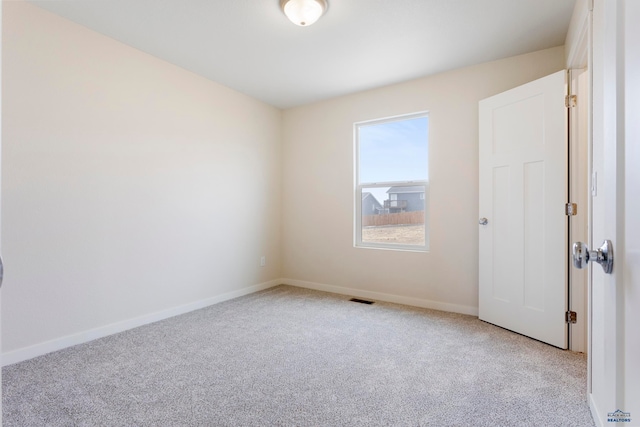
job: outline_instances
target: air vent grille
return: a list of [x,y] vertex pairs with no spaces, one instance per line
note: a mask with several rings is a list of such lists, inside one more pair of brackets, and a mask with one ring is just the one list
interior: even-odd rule
[[353,298],[349,301],[360,303],[369,305],[374,304],[374,303],[375,302],[366,300],[355,298]]

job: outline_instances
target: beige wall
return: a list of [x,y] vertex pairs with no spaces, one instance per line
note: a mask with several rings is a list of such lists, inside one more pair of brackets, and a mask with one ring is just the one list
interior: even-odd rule
[[[280,277],[281,111],[23,2],[3,2],[2,248],[7,268],[2,294],[2,346],[5,354],[34,346],[38,347],[14,356],[15,360],[181,311],[174,308],[215,301],[218,296],[234,296]],[[260,268],[260,255],[266,255],[267,266]]]
[[[472,314],[477,313],[478,295],[478,101],[482,99],[564,68],[564,48],[559,47],[458,70],[289,110],[284,112],[283,173],[283,273],[288,283],[316,288],[356,294]],[[354,212],[353,127],[354,122],[418,112],[430,111],[430,197],[429,201],[430,251],[426,253],[353,248]]]
[[[462,312],[477,313],[477,238],[478,198],[477,102],[481,99],[563,68],[564,53],[561,47],[463,69],[285,111],[278,110],[25,3],[3,2],[2,244],[7,270],[2,295],[2,337],[5,364],[282,282]],[[353,122],[427,110],[430,114],[430,250],[427,254],[353,248]],[[267,266],[259,267],[260,255],[267,257]]]

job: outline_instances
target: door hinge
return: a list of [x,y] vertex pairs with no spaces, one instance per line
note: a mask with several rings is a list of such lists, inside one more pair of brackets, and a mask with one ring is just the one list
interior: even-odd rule
[[577,204],[573,203],[566,203],[565,206],[565,215],[569,216],[573,216],[577,215]]
[[577,95],[566,95],[565,100],[565,104],[566,108],[572,108],[576,106],[577,104]]
[[573,324],[577,323],[577,313],[574,311],[567,311],[565,315],[565,317],[566,323]]

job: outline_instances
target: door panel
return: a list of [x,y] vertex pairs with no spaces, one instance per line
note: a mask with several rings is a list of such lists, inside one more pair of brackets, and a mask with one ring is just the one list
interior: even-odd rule
[[567,326],[565,322],[567,303],[567,220],[564,214],[564,205],[567,200],[567,138],[566,110],[564,104],[566,72],[562,71],[484,100],[480,104],[480,216],[488,218],[488,224],[479,226],[480,319],[562,348],[567,348]]
[[544,247],[544,235],[539,232],[544,226],[544,203],[539,202],[544,200],[544,179],[545,175],[544,162],[538,161],[524,164],[524,181],[523,185],[524,195],[524,243],[524,307],[544,311],[544,300],[545,288],[539,285],[544,282],[544,270],[540,268],[544,261],[544,252],[539,249]]
[[499,261],[509,256],[508,250],[511,245],[509,232],[510,207],[508,202],[509,198],[510,170],[508,166],[500,166],[493,169],[493,178],[492,183],[494,200],[493,201],[493,216],[492,221],[493,233],[487,237],[493,240],[492,244],[493,254],[491,258],[492,264],[492,271],[495,278],[491,283],[493,291],[491,296],[495,299],[501,300],[507,303],[511,301],[509,282],[511,266],[512,265]]

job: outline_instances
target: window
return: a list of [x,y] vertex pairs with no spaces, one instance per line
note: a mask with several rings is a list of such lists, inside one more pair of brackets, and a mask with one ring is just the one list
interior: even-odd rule
[[428,113],[420,113],[411,115],[365,122],[355,123],[355,246],[366,247],[426,251],[428,247],[428,225],[427,221],[428,203]]

